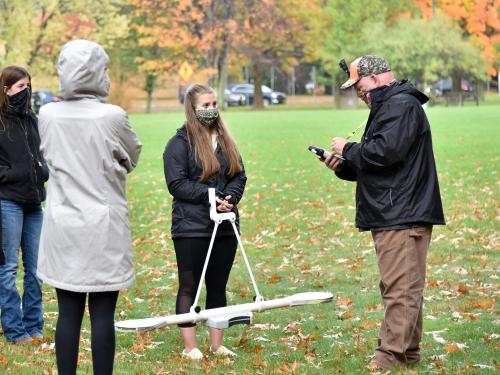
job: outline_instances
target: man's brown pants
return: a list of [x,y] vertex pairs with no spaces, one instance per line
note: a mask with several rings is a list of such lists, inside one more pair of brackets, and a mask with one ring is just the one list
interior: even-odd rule
[[425,285],[426,263],[428,249],[432,232],[432,226],[399,230],[373,231],[372,236],[374,241],[381,280],[379,284],[384,306],[384,318],[379,333],[379,345],[375,352],[373,361],[386,368],[397,367],[416,362],[420,360],[419,346],[422,334],[423,319],[422,315],[423,299],[423,290]]

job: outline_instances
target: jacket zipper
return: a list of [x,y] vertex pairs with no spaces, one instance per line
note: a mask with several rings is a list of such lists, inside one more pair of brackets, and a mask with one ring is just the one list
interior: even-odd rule
[[[28,152],[31,157],[33,165],[33,169],[35,176],[35,188],[37,195],[38,201],[41,201],[41,195],[37,185],[38,183],[38,177],[36,169],[37,169],[35,158],[34,154],[32,153],[29,145],[27,128],[23,125],[21,120],[19,120],[19,123],[24,132],[25,136],[25,139]],[[39,166],[41,166],[40,160],[36,159],[36,162],[37,160]]]
[[393,206],[392,195],[392,188],[389,189],[389,194],[390,202],[391,206]]

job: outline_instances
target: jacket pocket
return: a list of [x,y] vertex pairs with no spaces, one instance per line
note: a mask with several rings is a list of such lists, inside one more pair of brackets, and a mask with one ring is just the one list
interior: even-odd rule
[[6,169],[6,176],[7,182],[14,184],[25,183],[32,184],[31,177],[31,171],[23,166],[19,165],[20,166],[8,167]]
[[432,232],[432,226],[423,226],[419,227],[415,227],[410,229],[409,235],[410,237],[419,238],[427,236],[431,236]]
[[0,165],[0,183],[7,183],[10,181],[9,176],[10,170],[10,166],[2,165]]

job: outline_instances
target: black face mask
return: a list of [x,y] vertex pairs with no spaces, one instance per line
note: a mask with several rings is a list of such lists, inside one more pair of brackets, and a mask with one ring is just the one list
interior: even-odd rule
[[372,102],[378,98],[380,96],[381,96],[391,88],[396,82],[395,80],[387,85],[386,85],[379,87],[373,89],[367,92],[370,94],[371,100]]
[[31,91],[29,87],[28,87],[14,95],[8,97],[8,103],[9,101],[7,112],[13,114],[24,116],[29,113],[29,104],[31,96]]

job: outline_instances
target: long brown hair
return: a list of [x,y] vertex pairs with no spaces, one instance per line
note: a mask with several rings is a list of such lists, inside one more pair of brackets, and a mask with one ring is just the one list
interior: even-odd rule
[[[196,84],[189,87],[185,95],[185,112],[187,121],[185,125],[187,130],[188,139],[190,146],[194,148],[195,159],[201,164],[202,170],[200,181],[206,181],[212,175],[219,171],[220,165],[213,148],[211,139],[211,135],[206,126],[199,121],[196,116],[196,104],[200,95],[216,92],[210,87],[205,85]],[[237,173],[243,170],[240,161],[240,156],[235,142],[219,114],[218,118],[212,128],[216,132],[220,146],[229,166],[228,176],[231,178]]]
[[[15,83],[24,78],[29,78],[29,84],[31,87],[31,76],[27,70],[20,66],[13,65],[4,68],[0,76],[0,117],[6,113],[9,103],[9,98],[5,91],[10,89]],[[28,105],[31,111],[31,101]]]

